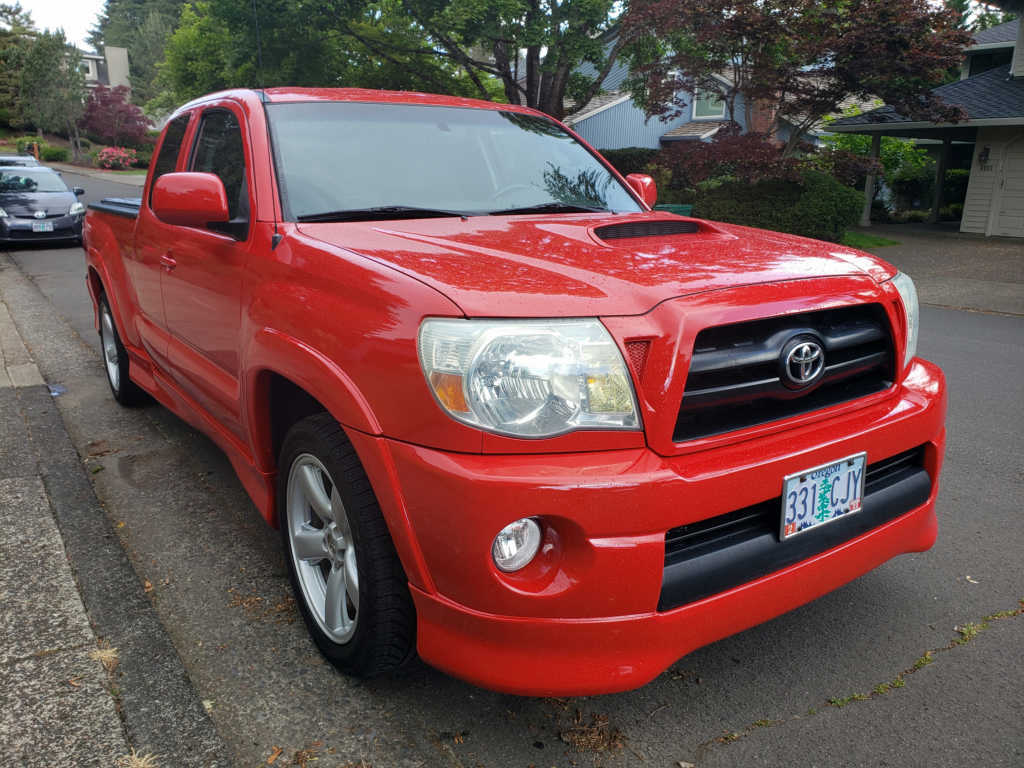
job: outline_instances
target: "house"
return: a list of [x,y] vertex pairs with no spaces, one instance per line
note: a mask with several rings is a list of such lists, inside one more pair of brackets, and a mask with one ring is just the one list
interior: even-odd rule
[[[721,96],[732,86],[726,77],[719,77],[722,91],[679,94],[686,105],[679,116],[669,119],[654,117],[649,118],[643,109],[636,105],[624,85],[629,76],[628,64],[620,59],[612,67],[602,84],[602,92],[563,121],[597,149],[618,149],[628,147],[659,148],[678,141],[710,139],[729,122],[725,102]],[[742,131],[752,130],[767,131],[771,119],[754,109],[753,126],[745,125],[745,108],[743,96],[737,95],[735,107],[736,118]],[[597,73],[590,64],[581,65],[579,72],[588,77],[596,77]]]
[[[723,96],[733,88],[731,80],[724,74],[714,75],[720,87],[715,91],[681,92],[677,95],[685,105],[678,116],[668,119],[647,116],[644,110],[635,104],[624,86],[630,74],[627,62],[619,58],[614,64],[602,83],[602,91],[581,108],[571,113],[564,121],[594,147],[602,150],[635,147],[657,149],[680,141],[709,140],[730,121]],[[750,110],[749,125],[745,100],[742,94],[736,94],[734,108],[735,120],[742,132],[754,131],[768,133],[772,126],[774,114],[762,103]],[[794,127],[783,118],[775,134],[778,141],[787,142]],[[579,67],[578,73],[588,78],[594,78],[599,73],[588,63]],[[816,128],[806,134],[807,143],[818,144],[821,131]],[[606,44],[606,53],[611,49],[614,39],[610,37]],[[841,107],[861,103],[852,99]]]
[[94,88],[100,84],[111,87],[123,86],[130,87],[128,52],[125,47],[105,46],[103,54],[80,52],[82,70],[88,88]]
[[[914,121],[896,113],[892,107],[884,106],[866,113],[837,120],[828,127],[830,131],[874,136],[873,148],[876,153],[882,135],[927,140],[940,140],[943,144],[936,167],[937,180],[931,220],[936,220],[942,201],[942,185],[950,147],[953,141],[970,142],[974,145],[968,186],[960,228],[963,232],[1024,238],[1024,24],[1018,19],[977,33],[967,48],[960,80],[938,87],[933,91],[947,103],[963,107],[968,119],[957,123],[942,124]],[[992,4],[1019,12],[1024,9],[1022,0],[994,0]]]

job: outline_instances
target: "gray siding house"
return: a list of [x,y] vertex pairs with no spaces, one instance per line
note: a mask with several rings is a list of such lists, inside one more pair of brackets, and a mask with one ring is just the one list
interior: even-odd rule
[[[910,121],[888,106],[831,123],[830,130],[843,133],[941,140],[943,148],[936,169],[940,178],[944,173],[949,147],[953,141],[974,143],[971,171],[960,229],[964,232],[1024,238],[1024,28],[1019,19],[979,32],[965,52],[962,79],[933,90],[947,103],[963,106],[968,119],[951,125]],[[933,203],[933,219],[941,205],[941,184],[936,184],[938,192]],[[1010,6],[1011,0],[1005,0],[1001,5]]]

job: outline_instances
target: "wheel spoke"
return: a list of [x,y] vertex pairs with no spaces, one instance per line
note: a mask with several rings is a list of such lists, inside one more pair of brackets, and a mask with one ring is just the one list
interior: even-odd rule
[[359,603],[359,587],[356,557],[354,548],[350,547],[345,551],[344,568],[346,579],[346,592],[354,608],[358,611]]
[[326,523],[334,520],[331,501],[325,490],[320,472],[314,466],[306,465],[300,469],[299,478],[303,495],[315,514]]
[[325,624],[334,631],[341,631],[343,622],[347,617],[345,602],[346,584],[345,568],[333,567],[326,582],[325,599]]
[[294,532],[292,538],[297,559],[315,562],[322,560],[327,556],[323,530],[304,524],[299,530]]

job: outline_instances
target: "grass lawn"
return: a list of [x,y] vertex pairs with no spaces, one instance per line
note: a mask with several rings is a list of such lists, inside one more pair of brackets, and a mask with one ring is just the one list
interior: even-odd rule
[[869,251],[873,249],[889,246],[899,245],[900,241],[890,239],[866,233],[855,231],[847,231],[840,242],[844,245],[851,247]]

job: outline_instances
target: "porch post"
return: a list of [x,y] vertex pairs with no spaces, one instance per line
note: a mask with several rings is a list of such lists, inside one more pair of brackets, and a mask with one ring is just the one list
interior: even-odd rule
[[936,165],[935,180],[935,187],[932,208],[928,218],[928,223],[936,223],[939,219],[939,213],[943,200],[943,186],[945,178],[948,161],[949,150],[951,145],[951,139],[944,138]]
[[[866,177],[864,194],[865,198],[864,205],[860,222],[860,226],[865,227],[871,227],[871,209],[875,191],[875,186],[876,178],[874,173],[868,173]],[[871,158],[877,162],[880,155],[881,135],[877,133],[872,136],[871,153]]]

